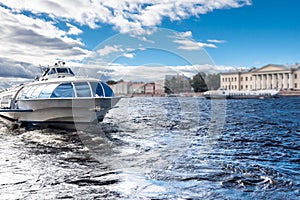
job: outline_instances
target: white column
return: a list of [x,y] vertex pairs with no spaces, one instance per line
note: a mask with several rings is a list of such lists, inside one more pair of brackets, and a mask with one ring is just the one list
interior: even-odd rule
[[258,75],[258,85],[257,89],[261,89],[261,76],[263,75]]
[[283,79],[283,88],[286,89],[287,89],[287,74],[285,73],[282,75],[284,76]]
[[254,78],[255,82],[255,90],[259,89],[258,88],[258,83],[257,78],[258,80],[258,75],[255,75],[255,80]]
[[252,78],[252,88],[250,89],[255,90],[256,89],[255,86],[255,75],[253,75]]
[[293,78],[293,74],[291,73],[289,73],[289,89],[292,89],[293,87],[293,81],[294,83]]
[[283,88],[282,87],[282,74],[277,74],[278,86],[279,89]]
[[275,79],[275,74],[272,74],[272,89],[276,89],[276,85],[274,84],[276,84]]
[[260,89],[266,89],[266,79],[265,75],[262,75],[262,88]]
[[266,89],[271,89],[270,82],[270,75],[269,74],[266,75],[267,77],[266,76],[267,80],[267,85]]

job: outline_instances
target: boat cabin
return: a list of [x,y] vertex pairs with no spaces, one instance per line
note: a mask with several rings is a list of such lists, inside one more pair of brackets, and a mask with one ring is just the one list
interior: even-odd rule
[[17,87],[11,90],[5,91],[0,94],[0,109],[9,109],[17,107],[14,105],[16,101],[25,100],[53,99],[82,98],[110,98],[114,97],[114,93],[112,89],[105,83],[101,81],[94,79],[84,77],[76,77],[70,68],[64,66],[64,62],[60,61],[51,67],[47,67],[44,71],[42,77],[38,78],[33,82],[28,84],[24,84]]
[[113,91],[108,85],[103,82],[95,82],[90,81],[86,82],[65,82],[61,83],[41,84],[29,86],[24,87],[16,99],[38,99],[59,98],[69,98],[92,97],[113,97],[114,95]]
[[42,76],[39,80],[41,81],[46,80],[53,78],[59,78],[70,77],[75,76],[75,75],[72,70],[68,67],[65,67],[65,62],[60,61],[56,63],[55,64],[55,65],[51,67],[47,67],[44,71],[43,75]]

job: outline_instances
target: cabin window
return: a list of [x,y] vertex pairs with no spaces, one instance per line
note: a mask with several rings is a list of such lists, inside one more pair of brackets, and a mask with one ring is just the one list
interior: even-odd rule
[[113,97],[114,95],[113,91],[107,84],[102,82],[103,83],[101,83],[105,93],[105,97]]
[[83,82],[79,83],[74,83],[76,91],[77,97],[91,97],[91,93],[90,88],[88,84],[89,83]]
[[26,94],[27,94],[27,93],[31,88],[31,86],[23,88],[19,95],[18,94],[18,99],[24,99]]
[[55,74],[56,72],[55,68],[51,68],[48,73],[48,75]]
[[25,99],[27,99],[31,98],[31,96],[34,91],[38,86],[32,86],[25,94]]
[[75,75],[71,69],[69,67],[68,71],[69,69],[69,73],[73,75],[74,77]]
[[68,73],[68,69],[66,68],[57,68],[57,73]]
[[40,86],[39,86],[35,89],[31,95],[31,98],[38,98],[41,92],[46,86],[47,85],[42,85]]
[[90,84],[92,88],[93,96],[95,97],[99,96],[97,97],[103,97],[104,95],[102,85],[101,87],[100,83],[96,82],[90,82]]
[[51,95],[53,91],[59,84],[49,84],[51,85],[46,85],[40,93],[38,98],[49,98]]
[[1,108],[10,108],[11,106],[12,95],[6,95],[8,96],[3,96],[1,102]]
[[74,97],[73,85],[70,83],[63,83],[61,84],[55,88],[55,89],[51,95],[50,99],[51,98],[63,98]]

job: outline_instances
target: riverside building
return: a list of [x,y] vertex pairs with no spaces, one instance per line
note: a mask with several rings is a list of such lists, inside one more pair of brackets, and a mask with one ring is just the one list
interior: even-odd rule
[[297,63],[294,67],[279,65],[270,64],[257,69],[253,69],[246,71],[238,71],[232,72],[222,73],[220,77],[221,87],[228,90],[263,90],[268,89],[291,90],[300,90],[300,67]]

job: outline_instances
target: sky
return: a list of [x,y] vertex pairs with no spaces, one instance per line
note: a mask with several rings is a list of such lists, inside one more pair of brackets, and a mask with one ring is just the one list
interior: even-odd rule
[[51,65],[60,60],[64,60],[69,65],[75,68],[77,73],[94,76],[104,79],[147,81],[160,78],[166,74],[182,73],[190,77],[200,71],[211,73],[249,67],[261,67],[268,64],[294,65],[299,62],[300,32],[300,17],[299,12],[300,2],[292,0],[189,0],[71,0],[0,0],[0,47],[0,82],[11,82],[15,77],[17,81],[34,77],[39,72],[39,66]]

